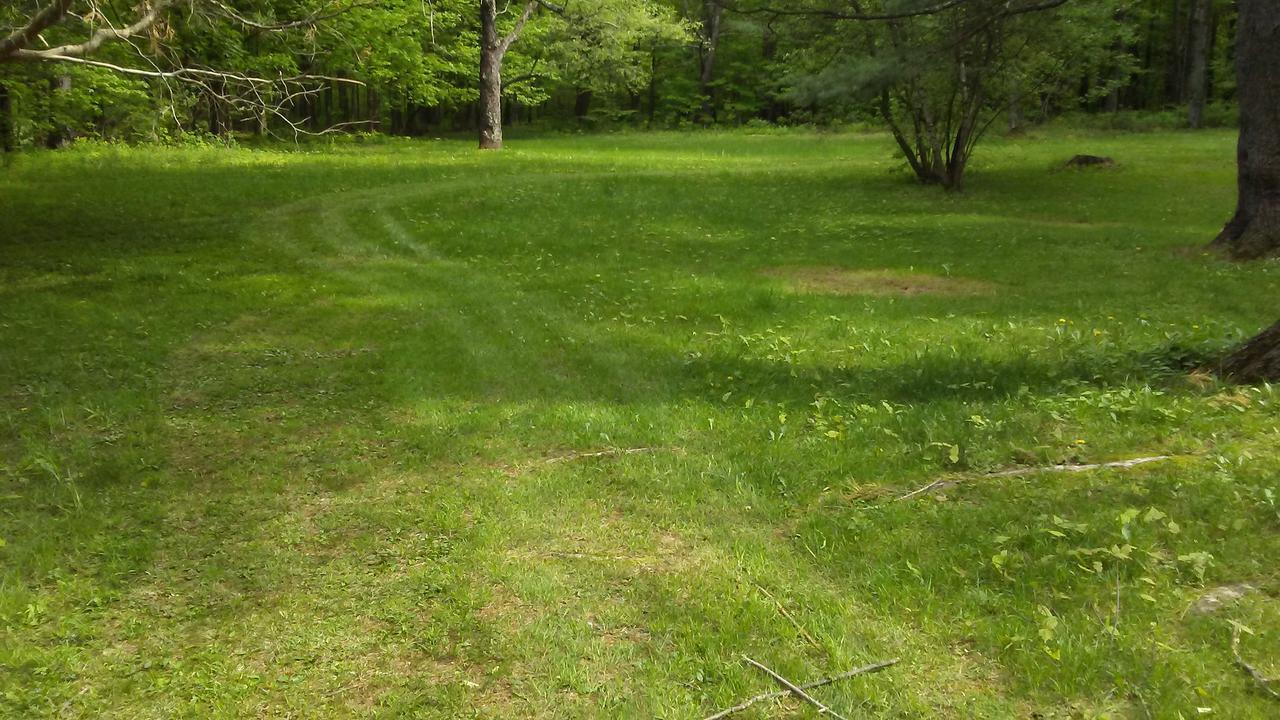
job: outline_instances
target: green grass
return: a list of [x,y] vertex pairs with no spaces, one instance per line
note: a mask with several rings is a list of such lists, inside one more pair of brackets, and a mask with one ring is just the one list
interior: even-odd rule
[[[1187,371],[1276,318],[1280,265],[1227,265],[1200,252],[1232,209],[1234,148],[1228,131],[1125,136],[1056,134],[984,145],[963,195],[910,184],[882,136],[700,133],[529,139],[487,156],[458,141],[340,146],[320,152],[87,148],[18,157],[0,176],[0,714],[9,717],[290,717],[697,718],[771,687],[744,652],[799,682],[892,656],[899,666],[820,691],[845,716],[874,718],[1187,717],[1273,718],[1276,708],[1231,661],[1231,621],[1245,625],[1240,651],[1263,672],[1280,675],[1280,396],[1275,389],[1228,387]],[[807,266],[925,274],[958,280],[963,292],[890,295],[797,292],[776,274]],[[983,478],[990,469],[1161,454],[1177,458],[1132,469]],[[1259,589],[1213,615],[1187,612],[1205,589],[1243,581]],[[1090,173],[1054,169],[1076,152],[1114,155],[1119,167]],[[805,705],[760,704],[742,718],[812,717]],[[961,483],[904,501],[892,499],[945,475]],[[651,448],[628,455],[565,457],[611,448]]]

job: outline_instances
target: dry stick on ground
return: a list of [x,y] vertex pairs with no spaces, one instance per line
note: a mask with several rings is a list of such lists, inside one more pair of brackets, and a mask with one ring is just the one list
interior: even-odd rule
[[789,691],[810,704],[821,714],[827,715],[838,720],[845,720],[843,717],[807,693],[801,688],[769,668],[745,655],[742,655],[743,660],[764,672]]
[[765,596],[775,604],[780,613],[790,622],[806,641],[819,650],[824,650],[820,643],[813,637],[801,623],[791,615],[782,603],[778,600],[761,585],[755,583],[755,587],[761,591]]
[[1259,688],[1274,699],[1280,700],[1280,693],[1270,686],[1274,680],[1265,677],[1254,667],[1243,659],[1239,651],[1240,635],[1239,626],[1232,624],[1232,651],[1235,664],[1250,675]]
[[[1081,472],[1098,469],[1125,469],[1149,463],[1171,459],[1173,456],[1161,455],[1105,463],[1083,464],[1060,464],[1048,466],[1016,468],[988,473],[979,477],[1009,477],[1046,472]],[[955,480],[939,479],[895,499],[895,501],[906,500],[941,486],[948,486],[956,484],[962,477]]]

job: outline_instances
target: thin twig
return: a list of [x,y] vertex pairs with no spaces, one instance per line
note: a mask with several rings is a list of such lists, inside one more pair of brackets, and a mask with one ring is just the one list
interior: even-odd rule
[[779,684],[798,697],[809,703],[821,714],[830,716],[839,720],[845,720],[844,718],[796,685],[771,669],[745,655],[742,655],[743,660],[759,669],[767,674]]
[[1265,677],[1253,666],[1244,660],[1239,651],[1240,635],[1239,627],[1233,623],[1232,628],[1232,651],[1234,659],[1236,665],[1249,674],[1259,688],[1274,699],[1280,700],[1280,693],[1270,686],[1274,680]]
[[[850,670],[840,674],[801,685],[799,689],[808,690],[824,686],[860,675],[875,673],[899,663],[899,658],[893,658]],[[779,698],[791,694],[789,690],[772,691],[756,695],[736,705],[720,711],[703,720],[719,720],[746,709],[761,701]]]
[[913,497],[930,491],[941,486],[950,486],[955,484],[953,481],[938,479],[924,486],[899,497],[895,499],[895,502],[909,499]]
[[755,587],[761,591],[765,596],[775,604],[781,615],[789,621],[806,641],[819,650],[825,650],[822,646],[807,630],[786,608],[783,604],[772,595],[769,591],[759,584],[755,584]]

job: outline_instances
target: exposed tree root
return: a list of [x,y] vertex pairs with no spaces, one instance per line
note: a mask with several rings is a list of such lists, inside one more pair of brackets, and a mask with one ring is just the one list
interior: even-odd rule
[[1246,383],[1280,381],[1280,321],[1229,354],[1219,362],[1217,368],[1218,374],[1233,380]]

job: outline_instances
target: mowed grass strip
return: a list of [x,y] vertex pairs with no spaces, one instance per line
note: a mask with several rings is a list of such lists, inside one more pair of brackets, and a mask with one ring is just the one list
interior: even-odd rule
[[[1263,674],[1280,675],[1279,413],[1274,388],[1224,386],[1194,368],[1274,319],[1280,287],[1276,264],[1229,265],[1202,252],[1233,204],[1233,138],[1226,132],[1144,135],[1047,134],[985,145],[962,195],[910,184],[884,136],[709,133],[519,139],[501,154],[481,155],[462,142],[394,142],[308,151],[81,148],[20,157],[0,175],[0,708],[5,717],[355,717],[700,718],[774,686],[743,653],[799,683],[895,656],[898,666],[814,691],[846,717],[1273,717],[1276,707],[1233,662],[1231,636]],[[1173,460],[1125,469],[987,477],[991,470],[1172,455]],[[807,717],[813,710],[792,700],[758,704],[741,717]],[[1116,168],[1067,172],[1060,164],[1081,151],[1117,158]],[[1226,585],[1249,588],[1211,613],[1191,608],[1200,596]],[[941,477],[939,490],[894,500]]]

